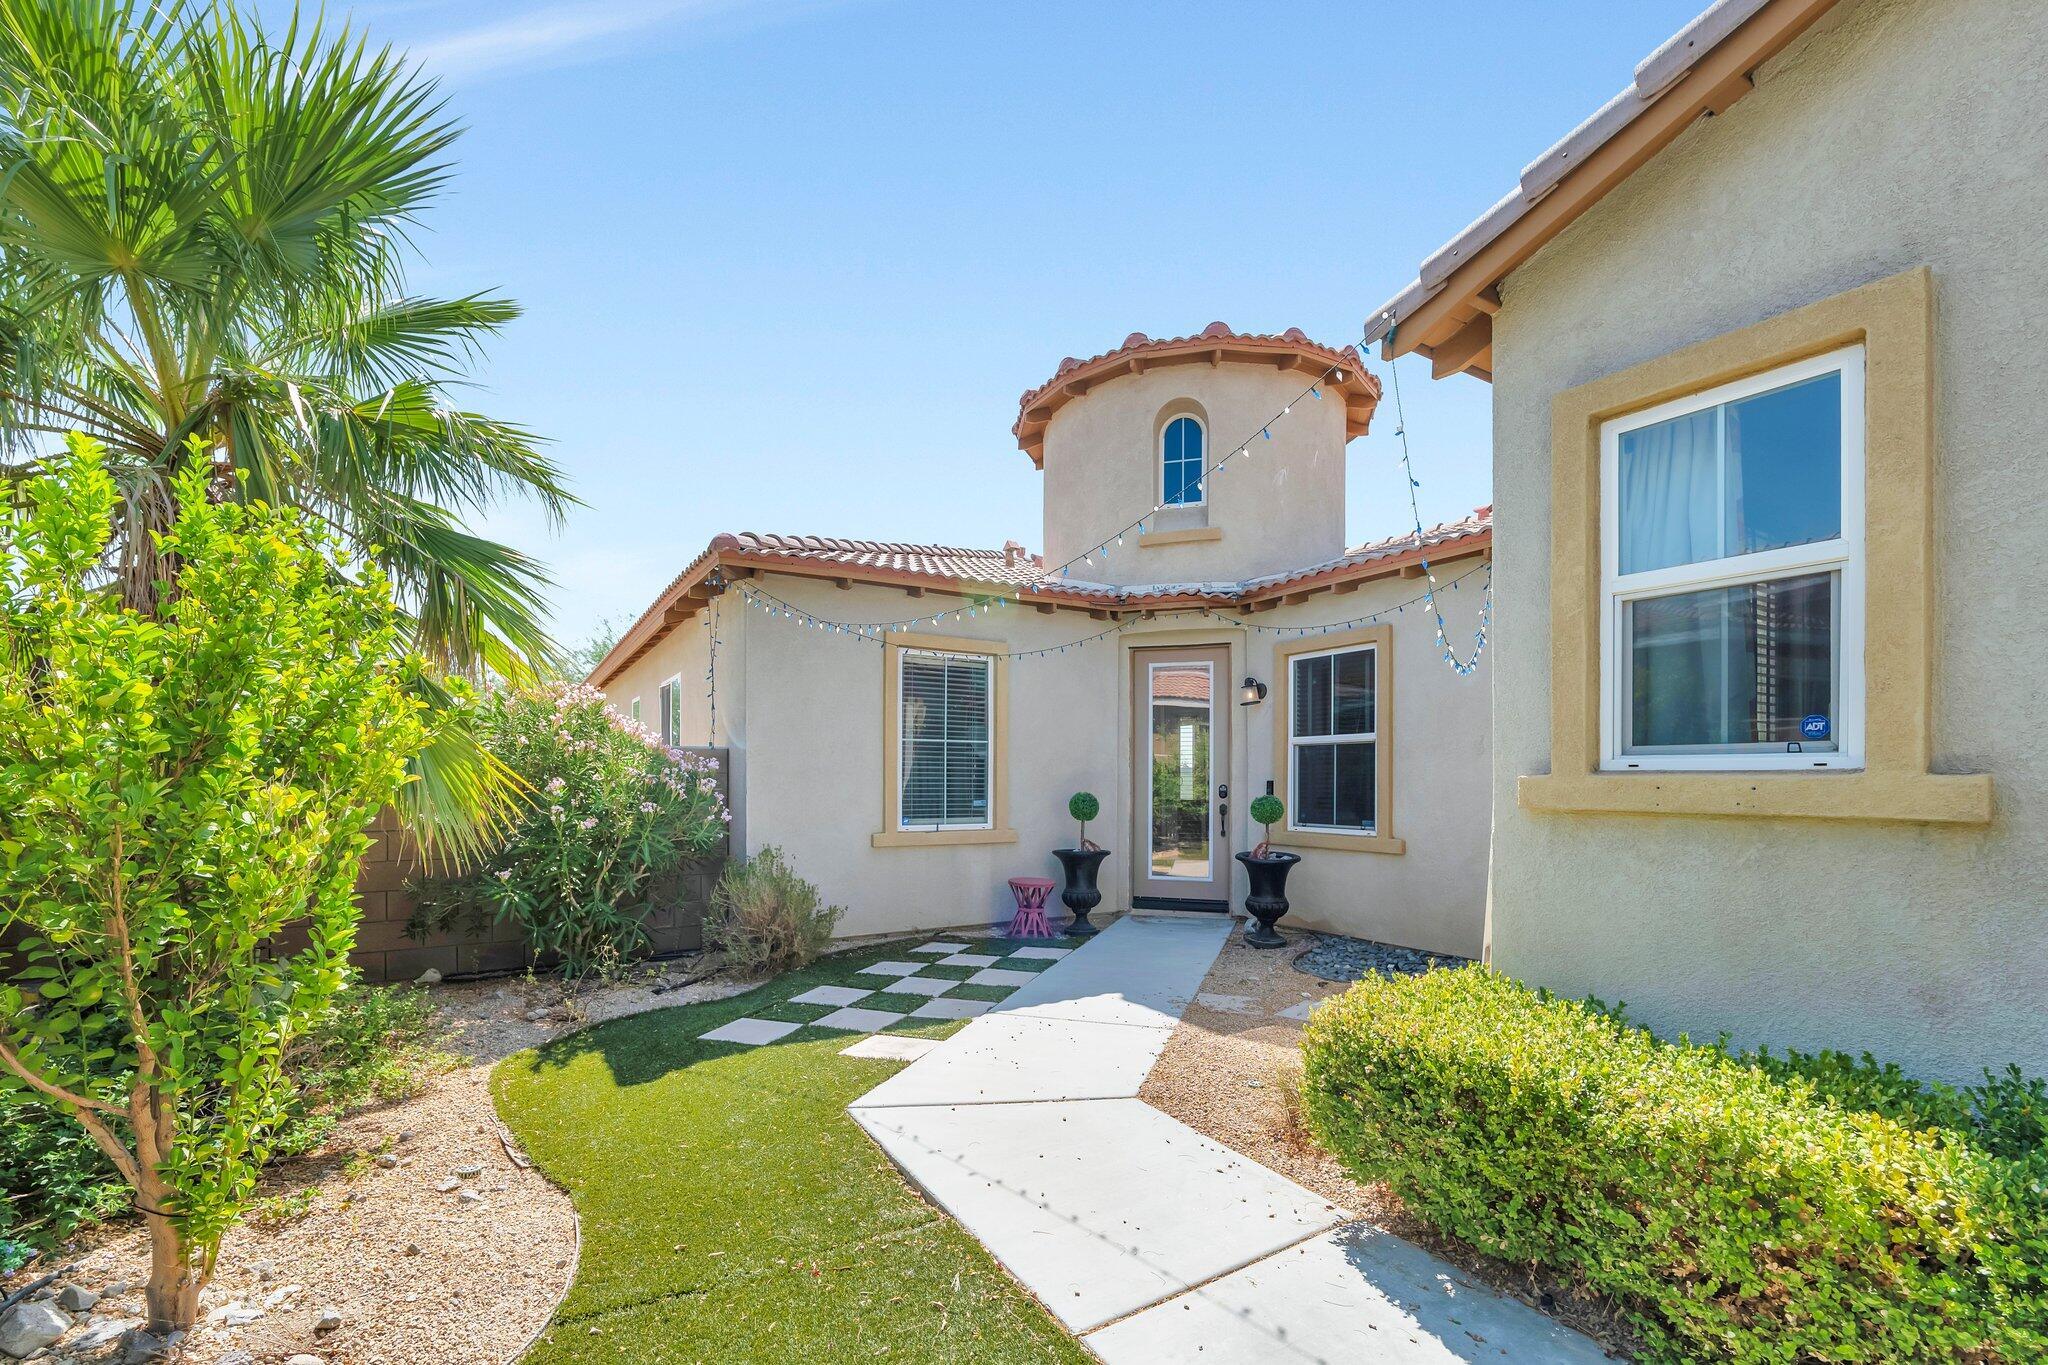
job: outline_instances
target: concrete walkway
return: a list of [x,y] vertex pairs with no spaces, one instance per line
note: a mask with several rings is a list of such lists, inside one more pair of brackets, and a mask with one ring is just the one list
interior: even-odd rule
[[1213,920],[1127,917],[852,1105],[851,1114],[920,1189],[983,1242],[1005,1267],[1105,1361],[1122,1362],[1532,1362],[1536,1365],[1575,1365],[1606,1359],[1593,1342],[1484,1287],[1412,1244],[1353,1220],[1348,1212],[1139,1101],[1135,1096],[1234,925],[1220,915]]

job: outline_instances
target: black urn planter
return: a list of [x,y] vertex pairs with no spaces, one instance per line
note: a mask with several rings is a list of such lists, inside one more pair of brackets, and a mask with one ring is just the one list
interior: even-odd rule
[[1259,948],[1276,948],[1284,946],[1285,940],[1274,931],[1273,925],[1287,913],[1289,906],[1285,891],[1287,877],[1293,866],[1301,861],[1300,855],[1284,852],[1270,852],[1262,856],[1249,852],[1240,852],[1234,856],[1247,868],[1249,887],[1245,907],[1257,926],[1247,925],[1244,937],[1246,944]]
[[1053,850],[1063,866],[1066,884],[1061,894],[1062,902],[1072,914],[1074,920],[1065,932],[1076,937],[1088,937],[1101,931],[1088,921],[1088,915],[1104,898],[1097,884],[1100,865],[1111,853],[1106,849],[1067,849]]

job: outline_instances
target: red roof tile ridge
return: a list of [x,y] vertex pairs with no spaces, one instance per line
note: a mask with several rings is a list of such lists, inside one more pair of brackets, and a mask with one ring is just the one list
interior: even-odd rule
[[1026,390],[1020,398],[1020,409],[1026,408],[1073,371],[1149,350],[1159,350],[1203,341],[1280,344],[1294,346],[1329,358],[1333,362],[1345,361],[1364,369],[1355,346],[1333,347],[1314,341],[1296,326],[1276,334],[1235,332],[1224,322],[1214,321],[1198,333],[1185,336],[1153,338],[1142,332],[1132,332],[1120,345],[1085,359],[1069,356],[1062,359],[1051,378],[1034,388]]

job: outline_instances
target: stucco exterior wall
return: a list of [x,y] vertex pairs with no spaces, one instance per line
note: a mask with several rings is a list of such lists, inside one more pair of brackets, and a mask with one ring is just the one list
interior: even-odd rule
[[1220,540],[1140,547],[1136,536],[1075,576],[1116,584],[1239,580],[1332,560],[1344,552],[1345,407],[1338,398],[1305,399],[1263,439],[1260,427],[1301,394],[1312,376],[1265,364],[1175,364],[1108,381],[1058,410],[1047,429],[1044,444],[1044,531],[1046,563],[1058,565],[1098,544],[1160,499],[1158,435],[1170,403],[1193,401],[1208,430],[1204,464],[1213,464],[1235,443],[1254,438],[1250,459],[1237,459],[1208,482],[1206,506],[1167,508],[1148,524],[1148,531],[1205,527],[1222,532]]
[[[2048,931],[2048,727],[2031,701],[2048,649],[2034,613],[2048,586],[2042,557],[2048,469],[2037,454],[2048,398],[2038,374],[2038,296],[2048,257],[2048,8],[1989,0],[1854,0],[1758,74],[1757,90],[1721,117],[1698,125],[1504,282],[1495,331],[1496,668],[1493,705],[1494,849],[1488,922],[1493,961],[1513,974],[1562,992],[1623,999],[1652,1028],[1810,1048],[1870,1049],[1931,1077],[1964,1078],[2005,1061],[2048,1070],[2048,1012],[2040,1008],[2039,969]],[[1516,778],[1547,771],[1550,757],[1551,402],[1561,390],[1920,264],[1932,268],[1936,292],[1936,539],[1934,771],[1992,773],[1995,814],[1990,827],[1958,828],[1816,820],[1541,814],[1517,806]],[[1882,648],[1883,621],[1871,621],[1871,648]]]
[[737,667],[738,639],[733,639],[728,659],[728,626],[736,637],[742,625],[735,621],[738,603],[714,600],[708,610],[710,631],[703,611],[668,634],[605,688],[606,699],[620,714],[631,716],[634,701],[639,701],[642,724],[659,733],[659,690],[662,682],[678,678],[682,701],[679,743],[687,745],[726,744],[728,717],[720,716],[717,737],[712,737],[712,687],[708,678],[712,631],[717,633],[721,666]]
[[[883,822],[883,650],[746,609],[729,593],[725,619],[745,611],[745,625],[721,629],[719,715],[732,717],[735,770],[744,774],[743,846],[781,845],[797,869],[847,910],[840,932],[857,935],[1006,920],[1013,906],[1005,883],[1011,875],[1060,875],[1050,850],[1074,842],[1066,801],[1075,790],[1093,790],[1105,807],[1091,834],[1115,850],[1102,875],[1105,913],[1128,908],[1131,891],[1130,649],[1149,644],[1204,642],[1231,645],[1231,853],[1248,848],[1259,838],[1244,809],[1273,773],[1273,727],[1282,717],[1271,634],[1254,635],[1193,614],[1162,617],[1061,655],[1009,661],[1008,808],[1015,844],[876,849],[870,841]],[[1290,885],[1295,924],[1475,956],[1482,926],[1487,838],[1487,677],[1461,679],[1440,661],[1428,614],[1413,606],[1393,617],[1396,690],[1394,828],[1407,842],[1401,855],[1306,850]],[[862,585],[844,591],[825,582],[777,575],[764,580],[774,595],[828,620],[893,620],[952,601]],[[1097,634],[1112,625],[1077,613],[1006,609],[989,616],[919,628],[924,632],[1003,642],[1013,650],[1055,646]],[[1392,608],[1418,594],[1416,580],[1393,579],[1259,615],[1268,628],[1318,625]],[[1453,638],[1469,640],[1480,606],[1480,576],[1443,595]],[[1235,685],[1248,672],[1275,689],[1260,707],[1235,708]],[[1245,884],[1238,868],[1232,899],[1240,907]],[[1459,574],[1477,562],[1467,558],[1446,569]],[[729,636],[745,643],[728,655]]]

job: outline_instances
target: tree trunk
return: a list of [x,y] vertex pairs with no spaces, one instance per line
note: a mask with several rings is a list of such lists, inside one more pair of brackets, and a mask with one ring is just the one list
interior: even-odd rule
[[152,1172],[146,1174],[140,1192],[150,1244],[151,1266],[145,1293],[148,1332],[161,1338],[191,1329],[196,1319],[199,1297],[207,1279],[204,1261],[186,1241],[174,1220],[158,1211],[171,1192]]

